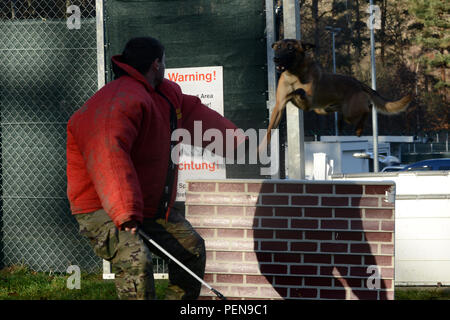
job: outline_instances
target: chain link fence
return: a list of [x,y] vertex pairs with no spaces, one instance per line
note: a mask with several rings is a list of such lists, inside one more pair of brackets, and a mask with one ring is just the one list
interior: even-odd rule
[[[69,118],[97,89],[96,0],[67,1],[63,0],[3,0],[0,4],[0,174],[1,181],[0,218],[0,267],[22,264],[38,271],[66,272],[68,265],[78,265],[83,271],[94,272],[101,270],[102,260],[95,256],[87,240],[79,235],[77,222],[71,215],[66,195],[66,125]],[[69,27],[68,21],[76,12],[80,12],[79,27]],[[160,260],[155,258],[155,272],[164,272],[166,267]]]
[[[97,67],[95,0],[76,1],[46,0],[1,1],[0,8],[0,88],[1,207],[0,262],[3,266],[23,264],[37,271],[65,272],[68,266],[74,264],[89,272],[101,270],[101,261],[93,253],[87,240],[79,236],[76,220],[71,216],[66,194],[66,162],[65,158],[66,124],[71,114],[83,104],[97,89]],[[82,13],[80,29],[69,29],[67,25],[67,5],[78,5]]]

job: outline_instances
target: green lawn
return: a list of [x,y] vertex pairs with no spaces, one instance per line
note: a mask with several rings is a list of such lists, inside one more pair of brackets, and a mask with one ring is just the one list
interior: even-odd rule
[[[13,300],[23,299],[28,300],[118,300],[113,280],[102,280],[102,273],[94,274],[85,274],[81,273],[81,289],[67,289],[67,279],[71,276],[68,274],[54,274],[39,272],[35,272],[23,266],[15,266],[0,270],[0,300],[8,299]],[[157,299],[163,299],[165,290],[168,284],[168,280],[155,280]]]
[[397,287],[395,293],[395,299],[398,300],[450,300],[450,287],[426,287],[422,288],[418,287],[415,288]]

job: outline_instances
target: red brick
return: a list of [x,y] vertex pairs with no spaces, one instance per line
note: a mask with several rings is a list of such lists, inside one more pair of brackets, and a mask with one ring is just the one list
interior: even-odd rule
[[276,192],[279,193],[303,193],[303,184],[293,184],[288,183],[284,184],[277,184],[276,187]]
[[385,268],[384,267],[382,268],[381,269],[381,277],[384,278],[394,278],[394,268],[387,268],[389,267]]
[[346,292],[344,289],[340,290],[333,290],[325,289],[321,289],[320,292],[320,299],[345,299],[346,297]]
[[361,265],[362,257],[358,255],[335,255],[334,258],[334,262],[335,264],[354,265]]
[[272,183],[249,183],[248,182],[247,187],[248,192],[257,193],[273,193],[274,191],[274,184]]
[[257,217],[262,216],[272,216],[273,214],[273,208],[269,207],[247,207],[245,208],[246,214],[246,216],[253,216]]
[[276,264],[262,264],[261,263],[260,268],[262,274],[287,274],[287,267],[286,265]]
[[394,291],[381,291],[380,294],[380,300],[394,300]]
[[230,265],[230,271],[228,271],[232,273],[247,274],[259,274],[260,272],[259,265],[255,263],[245,263],[247,264],[241,263],[238,263]]
[[232,286],[231,288],[230,286],[230,291],[228,295],[238,297],[256,297],[258,294],[258,287],[242,286]]
[[275,253],[274,256],[274,262],[290,262],[292,263],[299,262],[297,263],[301,262],[301,254],[287,253]]
[[242,216],[244,215],[244,208],[246,207],[240,206],[217,206],[217,214],[220,215]]
[[233,252],[221,251],[217,251],[215,253],[216,255],[215,259],[218,261],[222,261],[239,262],[243,261],[243,253],[241,252]]
[[322,220],[321,223],[321,229],[347,229],[349,228],[349,224],[348,220],[340,220],[334,219],[332,220]]
[[368,253],[377,254],[376,250],[377,246],[376,244],[360,243],[362,244],[351,244],[350,247],[350,252],[353,253]]
[[213,282],[214,280],[214,274],[205,274],[203,278],[205,282]]
[[294,207],[278,207],[276,208],[275,209],[275,216],[296,217],[301,217],[302,215],[302,208]]
[[335,272],[336,272],[336,274],[341,276],[343,277],[347,276],[348,270],[348,268],[346,267],[338,266],[340,267],[328,266],[321,266],[320,269],[320,275],[325,276],[336,276],[332,273]]
[[392,242],[392,233],[380,232],[366,232],[365,235],[365,239],[370,242]]
[[244,230],[240,229],[217,229],[217,235],[218,237],[229,238],[243,238],[244,236]]
[[332,255],[320,254],[304,254],[304,263],[315,263],[326,264],[330,264],[331,262]]
[[273,282],[273,276],[252,275],[251,275],[246,275],[246,283],[255,284],[272,284]]
[[363,186],[361,185],[344,185],[336,184],[335,186],[336,194],[362,194],[363,192]]
[[351,222],[351,229],[354,230],[363,230],[361,231],[368,230],[373,230],[371,231],[379,230],[380,223],[379,221],[361,220],[354,220],[352,221]]
[[190,182],[189,184],[188,182],[188,186],[187,190],[191,192],[215,192],[216,188],[216,183],[208,182]]
[[217,274],[216,277],[216,282],[221,283],[237,283],[242,284],[244,279],[243,276],[244,275],[228,274]]
[[187,213],[189,215],[207,215],[211,216],[215,215],[214,206],[205,206],[191,205],[193,206],[188,206]]
[[278,239],[287,239],[302,240],[303,238],[303,233],[302,231],[290,230],[277,230],[275,233],[275,238]]
[[244,253],[244,257],[246,262],[272,262],[272,254],[270,253],[265,252],[261,252],[257,251],[259,252],[246,252]]
[[250,240],[241,240],[231,239],[230,238],[229,243],[230,250],[254,250],[255,248],[255,242]]
[[386,231],[395,231],[395,225],[394,221],[382,221],[381,224],[381,230]]
[[325,206],[348,206],[349,204],[349,198],[345,197],[322,197],[322,205]]
[[305,208],[305,217],[332,217],[332,209],[330,208]]
[[290,288],[289,298],[316,298],[317,296],[317,289],[307,288]]
[[376,300],[378,299],[378,295],[377,290],[353,290],[352,293],[360,300]]
[[275,285],[284,285],[297,286],[301,286],[303,277],[295,276],[275,276]]
[[317,205],[318,203],[318,197],[316,196],[292,196],[292,205]]
[[290,273],[293,274],[312,275],[316,275],[318,271],[318,267],[313,265],[292,265],[290,268]]
[[351,202],[352,206],[357,207],[378,207],[379,205],[379,198],[377,197],[353,197]]
[[288,205],[289,203],[289,198],[288,196],[270,195],[266,195],[262,196],[262,202],[260,202],[264,205]]
[[338,218],[361,218],[362,216],[362,209],[354,208],[336,208],[335,211],[335,217]]
[[333,185],[329,184],[307,184],[306,187],[306,193],[323,194],[332,194],[333,192]]
[[306,277],[305,280],[305,286],[310,286],[319,287],[323,286],[328,287],[332,286],[332,278],[320,277]]
[[262,230],[259,229],[255,230],[247,230],[247,237],[252,237],[256,239],[272,239],[274,234],[274,231],[272,230]]
[[186,198],[185,205],[187,206],[195,204],[201,203],[203,198],[202,199],[202,194],[195,194],[190,192],[186,192]]
[[348,287],[355,288],[361,288],[364,280],[363,279],[353,278],[338,278],[334,279],[333,283],[335,287],[339,287],[348,288]]
[[317,243],[311,242],[293,242],[292,241],[290,250],[293,251],[300,251],[313,252],[317,251]]
[[392,266],[392,257],[390,256],[375,256],[371,255],[369,256],[364,256],[364,264],[367,265],[390,266]]
[[213,238],[215,235],[215,230],[213,229],[207,229],[197,228],[196,230],[201,237],[205,239],[208,238]]
[[381,207],[384,208],[395,208],[395,203],[393,202],[388,202],[384,201],[384,198],[381,202]]
[[312,240],[332,240],[333,236],[333,232],[329,231],[306,231],[305,234],[305,239]]
[[393,186],[389,185],[366,185],[365,188],[365,194],[372,195],[385,195],[385,192],[388,191],[388,193]]
[[261,227],[272,228],[287,228],[288,224],[288,220],[286,219],[282,219],[262,218],[261,221]]
[[365,218],[368,219],[392,219],[393,217],[393,210],[387,209],[365,209]]
[[356,241],[363,241],[363,236],[361,232],[335,232],[335,240],[339,240]]
[[393,280],[387,279],[381,279],[380,284],[381,285],[380,288],[383,289],[393,289]]
[[203,218],[202,221],[203,222],[202,224],[203,226],[214,227],[229,227],[230,225],[230,221],[232,221],[228,218],[224,218],[214,217],[212,218]]
[[210,261],[207,260],[205,270],[206,273],[225,273],[229,272],[229,264],[221,262],[221,263],[214,262]]
[[369,278],[373,273],[374,272],[368,272],[368,267],[351,267],[350,272],[350,276],[357,277]]
[[[278,298],[277,294],[282,297],[284,298],[288,296],[287,295],[288,288],[278,287],[275,287],[271,288],[260,288],[261,295],[262,294],[266,296],[271,296],[269,295],[270,289],[272,292],[272,296],[270,297]],[[275,288],[275,293],[274,291]],[[258,299],[259,301],[259,298]]]
[[348,245],[345,243],[321,243],[320,246],[320,251],[323,252],[336,252],[338,253],[343,252],[347,252],[348,250]]
[[286,251],[288,248],[288,242],[280,241],[263,241],[262,240],[260,248],[261,247],[260,251],[261,250],[280,251]]
[[291,227],[294,228],[313,229],[317,229],[318,227],[318,222],[317,220],[305,219],[292,219],[291,222]]
[[245,184],[243,183],[220,183],[218,184],[219,190],[219,192],[245,192]]
[[235,228],[249,228],[258,227],[259,223],[259,219],[255,219],[248,217],[234,217],[236,218],[231,218],[231,226]]
[[383,245],[381,245],[380,254],[382,254],[393,255],[394,253],[394,245],[381,244]]

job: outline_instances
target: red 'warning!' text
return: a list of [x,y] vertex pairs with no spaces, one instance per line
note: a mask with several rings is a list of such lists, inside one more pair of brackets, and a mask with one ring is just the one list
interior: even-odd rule
[[214,72],[206,73],[201,73],[197,72],[188,74],[181,74],[177,72],[168,72],[167,75],[169,80],[176,82],[193,82],[204,81],[210,83],[208,82],[215,81],[216,79],[216,71],[212,71]]

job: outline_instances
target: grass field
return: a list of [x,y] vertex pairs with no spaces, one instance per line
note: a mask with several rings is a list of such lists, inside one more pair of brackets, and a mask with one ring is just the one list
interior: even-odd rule
[[[22,266],[15,266],[0,270],[0,300],[104,300],[118,300],[114,284],[112,280],[103,280],[101,272],[97,274],[81,274],[81,289],[67,289],[67,280],[71,275],[36,272]],[[396,289],[396,300],[450,300],[450,288],[408,288],[402,287]],[[166,289],[168,282],[167,280],[155,280],[157,299],[164,299]]]
[[[0,270],[0,300],[17,300],[21,299],[26,300],[118,300],[113,280],[102,280],[102,273],[94,274],[81,274],[81,289],[67,289],[67,280],[71,275],[59,274],[54,274],[39,272],[35,272],[23,266],[15,266]],[[168,282],[167,280],[155,280],[156,293],[158,299],[163,299]]]

